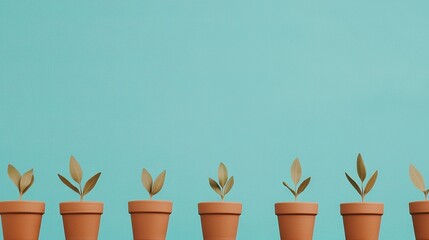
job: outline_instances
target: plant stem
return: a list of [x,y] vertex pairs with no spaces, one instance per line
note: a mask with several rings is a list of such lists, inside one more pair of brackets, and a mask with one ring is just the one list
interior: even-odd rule
[[23,194],[21,193],[20,192],[19,199],[19,200],[23,200],[22,199]]
[[361,182],[361,192],[362,202],[364,202],[365,195],[364,192],[364,184],[362,180]]
[[429,192],[427,191],[423,193],[425,193],[425,199],[427,202],[428,198],[428,194]]
[[81,183],[79,183],[79,187],[80,197],[80,201],[83,201],[83,194],[82,190]]
[[297,202],[298,195],[297,192],[297,186],[295,183],[295,193],[294,198],[295,196],[295,202]]

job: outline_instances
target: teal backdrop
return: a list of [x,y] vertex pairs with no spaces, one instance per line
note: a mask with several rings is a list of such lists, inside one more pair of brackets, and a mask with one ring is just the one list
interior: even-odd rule
[[78,200],[78,196],[60,182],[56,173],[68,175],[68,162],[71,154],[82,164],[85,180],[100,170],[102,174],[98,184],[86,199],[106,203],[99,236],[102,240],[133,239],[126,201],[149,198],[140,181],[141,170],[145,166],[154,176],[166,168],[167,176],[164,188],[155,198],[174,202],[167,239],[179,240],[202,239],[197,202],[219,200],[209,186],[207,177],[216,177],[219,161],[226,164],[236,183],[226,200],[243,202],[243,213],[240,219],[238,240],[280,239],[273,203],[294,200],[281,181],[291,181],[289,169],[294,157],[300,157],[304,177],[311,176],[312,181],[299,200],[318,202],[320,209],[315,228],[315,240],[344,239],[339,203],[361,200],[344,176],[345,170],[356,178],[356,155],[362,153],[369,172],[379,170],[379,179],[366,200],[386,203],[380,239],[413,239],[411,218],[408,212],[408,203],[425,197],[414,188],[408,177],[408,165],[413,162],[429,180],[428,147],[429,125],[429,46],[429,1],[361,1],[339,0],[308,1],[270,0],[177,0],[155,1],[135,0],[75,1],[5,1],[0,1],[0,173],[0,200],[17,200],[18,192],[6,175],[7,163],[13,163],[21,172],[34,167],[36,179],[34,185],[25,196],[25,200],[41,200],[47,203],[40,240],[64,239],[58,204],[63,201]]

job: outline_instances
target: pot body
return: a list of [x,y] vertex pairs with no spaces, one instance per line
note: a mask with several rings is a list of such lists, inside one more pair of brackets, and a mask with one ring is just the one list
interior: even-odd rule
[[92,202],[82,201],[80,202],[66,202],[60,203],[60,212],[62,216],[63,220],[64,230],[66,240],[97,240],[98,237],[101,215],[103,212],[103,202]]
[[363,202],[361,203],[344,203],[340,205],[341,214],[343,218],[344,227],[346,240],[378,240],[381,223],[381,219],[384,211],[384,203],[369,203]]
[[412,215],[413,225],[414,229],[415,237],[416,240],[422,240],[429,239],[429,201],[418,201],[414,202],[410,202],[409,205],[410,214]]
[[144,200],[140,201],[132,201],[128,202],[128,209],[131,216],[132,227],[134,240],[165,240],[167,232],[168,227],[169,217],[172,211],[172,201],[167,201]]
[[235,240],[237,233],[239,221],[239,217],[242,211],[242,204],[233,202],[203,202],[198,204],[198,209],[201,219],[203,238],[205,240]]
[[4,240],[38,240],[39,236],[42,219],[42,215],[44,214],[45,210],[45,202],[25,201],[6,201],[4,202],[0,202],[0,212],[2,221],[3,237]]
[[285,202],[280,203],[275,203],[275,214],[277,215],[280,235],[281,240],[312,240],[313,236],[315,221],[316,216],[318,212],[318,204],[316,203]]

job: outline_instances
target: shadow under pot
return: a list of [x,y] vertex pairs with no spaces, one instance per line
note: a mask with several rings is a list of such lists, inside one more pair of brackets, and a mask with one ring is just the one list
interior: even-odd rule
[[98,237],[101,215],[103,212],[103,202],[94,202],[82,201],[80,202],[66,202],[60,203],[60,212],[62,216],[63,220],[64,230],[66,240],[97,240]]
[[234,202],[203,202],[198,204],[198,208],[199,214],[201,218],[201,222],[203,235],[203,240],[235,240],[237,233],[239,221],[239,217],[242,211],[242,204]]
[[275,203],[275,214],[277,215],[280,235],[281,240],[312,240],[313,236],[315,221],[316,216],[318,212],[318,203],[287,202]]
[[413,225],[414,229],[415,237],[416,240],[425,240],[429,239],[429,201],[418,201],[414,202],[410,202],[409,205],[410,214],[412,215]]
[[345,235],[346,240],[360,240],[364,239],[373,240],[378,240],[381,223],[381,219],[384,212],[384,203],[372,203],[362,202],[360,203],[346,203],[340,204],[340,210],[343,220]]
[[128,202],[128,209],[131,216],[132,227],[134,240],[148,240],[146,239],[162,240],[166,239],[166,236],[168,227],[169,217],[172,212],[172,207],[173,203],[170,201],[146,200],[142,200],[140,201],[132,201]]
[[44,214],[45,210],[45,202],[27,201],[5,201],[0,203],[0,211],[2,223],[3,235],[3,240],[38,240],[39,236],[42,219],[42,215]]

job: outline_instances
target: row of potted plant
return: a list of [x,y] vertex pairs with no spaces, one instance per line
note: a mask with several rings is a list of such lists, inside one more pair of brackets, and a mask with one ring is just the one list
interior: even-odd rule
[[[75,184],[58,173],[59,178],[63,183],[80,196],[80,201],[60,203],[60,213],[63,219],[64,231],[66,240],[97,240],[101,216],[103,212],[103,202],[84,202],[84,197],[94,188],[101,174],[97,173],[82,185],[83,171],[75,158],[71,155],[69,165],[70,175]],[[0,211],[2,222],[4,240],[14,240],[18,239],[33,240],[38,240],[42,218],[45,210],[45,202],[23,201],[22,198],[35,181],[32,169],[21,175],[17,169],[9,164],[8,169],[8,175],[19,190],[19,201],[0,201]],[[365,203],[365,196],[371,191],[377,179],[378,171],[374,172],[366,183],[367,174],[365,164],[360,153],[357,158],[357,174],[360,181],[357,182],[345,172],[346,178],[361,197],[361,202],[340,204],[340,212],[343,217],[345,236],[346,240],[371,239],[378,239],[382,216],[384,211],[384,203]],[[237,202],[225,202],[224,199],[234,185],[234,176],[229,177],[227,167],[221,162],[218,168],[218,182],[209,177],[209,185],[222,199],[218,202],[202,202],[198,204],[198,210],[201,220],[203,236],[204,240],[232,240],[236,239],[240,216],[242,211],[242,204]],[[131,217],[133,236],[134,240],[155,239],[165,239],[169,220],[173,205],[172,201],[161,201],[152,199],[163,187],[166,175],[166,171],[161,172],[154,181],[148,170],[142,169],[142,184],[149,194],[150,200],[128,201],[128,209]],[[293,194],[295,201],[275,203],[275,213],[278,218],[280,236],[281,240],[312,240],[316,216],[318,213],[318,203],[298,202],[298,197],[307,187],[311,180],[310,176],[301,182],[302,170],[299,160],[295,159],[292,164],[290,171],[293,185],[283,182],[284,186]],[[427,198],[429,191],[425,186],[424,179],[420,173],[414,166],[410,165],[409,172],[412,183],[425,195],[425,201],[410,202],[409,206],[412,217],[416,240],[429,239],[429,202]]]

